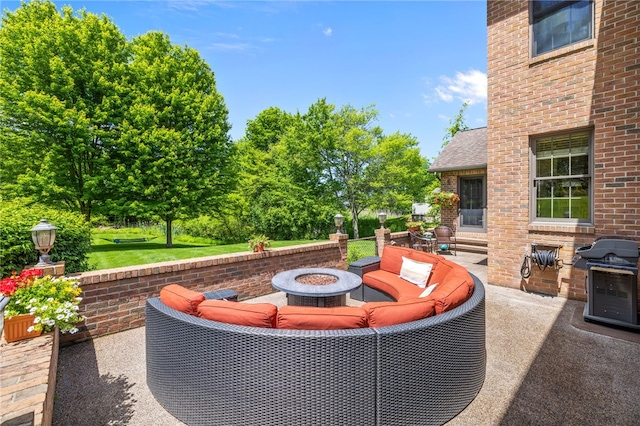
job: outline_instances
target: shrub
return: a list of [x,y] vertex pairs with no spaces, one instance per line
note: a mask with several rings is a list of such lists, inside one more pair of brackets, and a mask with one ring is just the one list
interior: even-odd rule
[[52,262],[65,261],[65,273],[83,272],[88,269],[88,254],[91,248],[91,229],[80,214],[60,210],[40,205],[26,205],[19,201],[4,201],[0,211],[0,276],[9,276],[12,271],[20,271],[25,267],[37,263],[39,255],[35,248],[31,238],[30,229],[39,222],[41,218],[46,218],[48,222],[57,227],[55,244],[50,253]]
[[349,265],[354,262],[358,260],[367,256],[366,250],[363,248],[356,245],[350,245],[348,248],[347,258],[347,262]]
[[183,221],[178,224],[181,228],[182,232],[193,237],[207,238],[213,240],[218,240],[227,243],[234,243],[246,241],[247,228],[241,224],[239,220],[232,216],[219,219],[204,215],[194,219]]

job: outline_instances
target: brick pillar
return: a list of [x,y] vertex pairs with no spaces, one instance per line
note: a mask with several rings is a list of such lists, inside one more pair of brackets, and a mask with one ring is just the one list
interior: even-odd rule
[[329,237],[330,241],[334,241],[338,242],[339,248],[340,248],[341,258],[342,261],[346,262],[347,256],[347,248],[348,238],[349,238],[348,234],[344,234],[340,233],[342,234],[330,234]]
[[375,229],[376,243],[376,255],[381,257],[385,246],[390,244],[391,240],[391,233],[390,229]]
[[47,276],[51,275],[55,277],[62,277],[65,273],[65,264],[64,260],[59,262],[53,263],[43,267],[29,266],[25,267],[25,269],[42,269],[42,276]]

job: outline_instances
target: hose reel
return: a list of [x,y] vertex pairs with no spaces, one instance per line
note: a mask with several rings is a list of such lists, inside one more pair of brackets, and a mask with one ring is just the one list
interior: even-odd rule
[[[544,271],[547,267],[551,268],[552,267],[557,270],[563,266],[562,261],[559,257],[559,250],[563,245],[539,245],[536,243],[531,243],[531,254],[525,254],[523,263],[520,271],[522,278],[529,278],[531,275],[531,264],[537,265],[539,270]],[[542,250],[539,246],[544,247]]]

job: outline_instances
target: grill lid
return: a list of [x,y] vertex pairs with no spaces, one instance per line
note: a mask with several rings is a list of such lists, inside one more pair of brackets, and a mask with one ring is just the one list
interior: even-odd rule
[[634,240],[612,239],[603,238],[595,241],[593,244],[581,247],[576,250],[576,254],[584,258],[593,259],[600,259],[605,260],[608,256],[610,259],[619,258],[626,258],[630,261],[637,260],[639,256],[639,249],[637,244]]

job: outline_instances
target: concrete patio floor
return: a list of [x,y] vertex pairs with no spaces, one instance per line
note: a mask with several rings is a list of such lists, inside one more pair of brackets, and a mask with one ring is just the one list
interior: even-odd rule
[[[640,421],[640,334],[583,322],[581,314],[585,303],[557,297],[553,298],[487,284],[486,304],[487,368],[486,379],[478,397],[448,425],[638,425]],[[59,353],[58,376],[53,418],[53,425],[182,425],[157,403],[146,386],[144,327],[61,348]],[[486,255],[459,253],[447,257],[463,265],[487,283]],[[281,292],[258,299],[284,305],[287,299]]]

